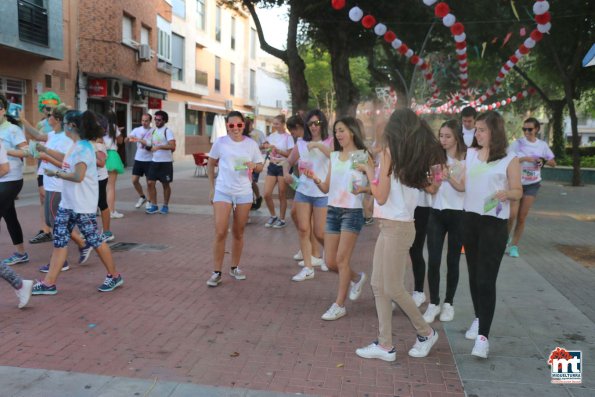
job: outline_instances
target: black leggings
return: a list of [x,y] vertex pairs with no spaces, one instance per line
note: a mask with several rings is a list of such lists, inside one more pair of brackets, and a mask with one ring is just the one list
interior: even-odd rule
[[15,205],[15,200],[23,186],[23,180],[21,179],[16,181],[0,182],[0,219],[4,217],[8,231],[12,240],[13,245],[18,245],[23,243],[23,233],[17,215]]
[[107,198],[106,191],[108,181],[107,177],[106,179],[98,181],[99,190],[98,201],[98,207],[100,211],[103,211],[108,208]]
[[444,302],[452,305],[457,287],[459,278],[459,263],[461,254],[462,240],[462,229],[463,211],[446,209],[442,210],[432,209],[430,213],[427,230],[428,260],[428,280],[430,295],[430,303],[437,305],[440,303],[439,291],[440,277],[440,270],[443,246],[446,235],[448,233],[447,268],[446,294]]
[[425,273],[426,264],[423,255],[423,249],[425,241],[428,221],[430,211],[430,207],[418,207],[415,208],[414,217],[414,223],[416,232],[414,241],[409,251],[411,260],[414,279],[414,291],[423,292],[424,289]]
[[491,216],[484,216],[470,212],[465,212],[463,223],[463,241],[465,248],[469,277],[470,290],[476,318],[479,318],[479,334],[488,337],[495,310],[496,300],[496,282],[501,261],[505,251],[508,236],[507,225],[507,219],[501,219]]

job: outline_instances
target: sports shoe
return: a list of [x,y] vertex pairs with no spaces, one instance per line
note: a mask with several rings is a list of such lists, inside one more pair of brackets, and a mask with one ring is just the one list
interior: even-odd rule
[[40,230],[37,235],[36,235],[28,241],[31,244],[35,244],[53,241],[53,238],[51,233],[46,233],[42,231],[44,230]]
[[15,291],[16,294],[19,300],[18,307],[20,309],[26,306],[32,294],[33,282],[32,280],[22,280],[22,285],[20,289],[16,290]]
[[432,329],[432,335],[426,337],[418,335],[415,343],[413,347],[408,352],[409,356],[419,358],[427,356],[431,349],[438,339],[438,333]]
[[152,203],[151,202],[147,200],[145,204],[145,209],[147,210],[151,208],[152,207]]
[[84,247],[80,248],[79,249],[79,264],[84,264],[88,259],[93,249],[93,248],[90,244],[86,243]]
[[16,251],[13,255],[3,260],[2,263],[8,266],[10,266],[21,263],[25,263],[29,261],[29,257],[27,253],[21,254],[17,252]]
[[442,306],[440,314],[440,318],[439,318],[441,322],[448,322],[453,320],[454,318],[455,311],[453,306],[452,305],[448,303],[444,303]]
[[368,226],[374,224],[374,218],[372,217],[368,218],[365,218],[364,221],[364,225]]
[[36,281],[32,288],[32,295],[53,295],[57,294],[57,289],[55,285],[49,286],[45,285],[44,283],[40,281]]
[[345,307],[340,307],[337,303],[333,303],[331,306],[321,317],[322,320],[330,321],[339,319],[347,314],[346,311]]
[[151,203],[150,207],[147,208],[145,212],[148,214],[155,214],[159,212],[159,209],[157,205],[152,205]]
[[147,200],[146,197],[139,197],[139,198],[135,205],[135,208],[139,208],[148,201]]
[[210,287],[216,287],[222,282],[221,275],[220,273],[216,272],[212,272],[211,276],[210,277],[207,282],[207,285]]
[[365,347],[356,349],[356,353],[359,357],[366,358],[376,358],[384,361],[391,362],[396,360],[396,350],[394,347],[390,350],[386,350],[379,345],[377,341],[374,341],[373,343]]
[[115,237],[111,231],[105,231],[107,232],[103,232],[101,236],[101,240],[104,242],[110,242],[114,240],[115,238]]
[[486,359],[488,358],[489,348],[489,344],[488,340],[485,336],[481,335],[478,335],[475,341],[475,343],[471,353],[474,356]]
[[108,274],[105,279],[102,285],[98,287],[98,291],[103,292],[108,292],[112,291],[123,284],[123,279],[121,275],[116,276],[115,279],[112,275]]
[[303,257],[301,249],[294,255],[293,254],[293,259],[297,261],[302,261],[303,259]]
[[110,213],[110,218],[113,219],[119,219],[124,217],[124,215],[123,214],[118,212],[115,209],[114,211]]
[[[45,265],[40,267],[39,270],[40,272],[44,273],[48,273],[50,265],[48,264]],[[66,271],[70,269],[69,265],[67,261],[65,261],[61,269],[61,272]]]
[[350,284],[349,300],[355,301],[359,298],[362,292],[363,286],[367,278],[366,274],[364,272],[360,272],[360,277],[359,281],[355,282],[351,281]]
[[430,304],[429,304],[423,316],[424,320],[429,324],[433,322],[435,318],[441,311],[440,305]]
[[230,269],[230,276],[231,276],[237,280],[245,280],[246,278],[246,276],[239,267],[235,267],[235,268]]
[[418,308],[426,301],[426,297],[425,293],[417,291],[413,291],[412,296],[413,299],[415,303],[416,307],[418,307]]
[[275,216],[271,216],[265,224],[264,226],[267,228],[271,228],[275,222],[276,222],[278,218]]
[[469,340],[474,340],[478,337],[479,319],[475,318],[473,322],[465,334],[465,338]]
[[313,279],[315,274],[314,270],[306,267],[304,267],[298,274],[292,277],[292,281],[300,282],[309,279]]
[[519,256],[519,251],[517,246],[510,246],[509,255],[512,258],[518,258]]
[[[312,266],[315,267],[321,267],[321,271],[327,272],[328,268],[325,263],[323,258],[319,258],[312,256],[311,258]],[[302,260],[297,264],[302,267],[304,267],[306,263]]]
[[167,214],[169,213],[169,209],[167,205],[163,205],[160,210],[160,213],[163,214]]
[[279,218],[273,223],[272,228],[276,228],[278,229],[286,227],[286,221]]

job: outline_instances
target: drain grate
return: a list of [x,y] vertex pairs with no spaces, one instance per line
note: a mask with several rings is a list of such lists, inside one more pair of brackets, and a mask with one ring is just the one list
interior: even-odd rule
[[160,252],[167,249],[168,247],[167,245],[151,244],[138,243],[130,242],[118,242],[109,246],[113,252],[138,251]]

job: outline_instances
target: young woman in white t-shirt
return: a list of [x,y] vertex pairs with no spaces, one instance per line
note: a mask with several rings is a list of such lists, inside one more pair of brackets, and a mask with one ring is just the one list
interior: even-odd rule
[[[226,116],[227,135],[216,140],[209,153],[208,167],[207,171],[210,184],[210,200],[213,205],[215,221],[215,239],[213,243],[213,253],[214,269],[206,284],[210,287],[217,287],[222,281],[222,269],[230,215],[233,211],[231,263],[230,276],[237,280],[245,280],[246,276],[239,266],[244,243],[244,231],[253,201],[252,181],[251,177],[253,172],[261,172],[263,168],[263,159],[257,143],[249,137],[249,132],[246,128],[243,115],[237,111],[232,111]],[[215,179],[215,169],[218,165],[218,174]]]
[[514,232],[513,236],[509,238],[510,245],[509,252],[510,257],[517,258],[519,255],[518,244],[523,233],[526,219],[531,208],[535,200],[540,187],[541,177],[541,168],[546,165],[552,167],[556,166],[553,153],[547,143],[537,138],[537,135],[540,129],[540,124],[538,120],[532,117],[524,120],[523,129],[524,137],[513,142],[509,148],[509,152],[516,154],[521,165],[521,180],[523,191],[523,195],[520,201],[512,201],[510,216],[508,223],[508,230],[509,236],[514,225]]
[[61,170],[45,170],[45,174],[50,177],[55,177],[63,180],[62,199],[56,215],[54,226],[54,248],[50,262],[49,270],[44,280],[36,283],[33,287],[33,295],[53,295],[57,294],[56,282],[67,256],[68,244],[72,231],[76,225],[84,237],[86,243],[85,247],[86,253],[95,248],[108,274],[98,289],[101,293],[112,291],[123,284],[122,276],[118,273],[114,264],[109,246],[102,240],[97,228],[96,213],[98,198],[97,169],[95,151],[90,141],[101,137],[104,131],[99,125],[95,114],[91,111],[82,112],[74,110],[66,112],[64,120],[66,133],[73,140],[74,144],[64,157]]
[[118,144],[121,144],[123,140],[121,133],[117,125],[117,119],[116,114],[112,111],[108,111],[105,116],[108,122],[103,141],[107,149],[107,153],[106,168],[108,172],[107,199],[108,205],[110,209],[110,214],[111,218],[122,218],[124,215],[118,212],[115,207],[116,197],[116,183],[118,174],[122,174],[124,171],[124,166],[122,161],[118,152]]
[[[336,300],[322,316],[322,320],[336,320],[346,315],[345,302],[349,290],[349,298],[353,301],[357,300],[361,294],[366,277],[364,272],[356,273],[351,269],[350,261],[359,234],[364,224],[363,207],[363,193],[369,191],[367,178],[361,171],[356,169],[359,163],[372,164],[372,160],[367,152],[357,120],[351,117],[346,117],[336,121],[333,127],[334,143],[334,150],[330,155],[330,166],[325,180],[321,180],[314,172],[306,171],[306,176],[314,180],[314,182],[323,193],[328,193],[328,204],[324,242],[325,260],[329,269],[339,273],[339,284]],[[354,156],[360,156],[354,162]]]
[[507,226],[510,210],[510,202],[522,198],[520,164],[515,154],[507,154],[508,144],[502,116],[493,110],[479,115],[476,121],[476,131],[472,145],[467,152],[465,168],[465,190],[463,228],[463,243],[465,247],[471,296],[474,308],[475,318],[465,335],[467,339],[476,340],[471,355],[487,359],[489,351],[488,338],[496,306],[496,282],[501,261],[505,251],[508,235]]
[[[270,151],[269,156],[270,160],[265,181],[265,186],[264,199],[270,214],[269,220],[265,223],[265,227],[282,228],[286,226],[285,218],[287,207],[287,199],[286,195],[287,185],[283,176],[283,167],[279,164],[286,160],[294,146],[294,141],[292,136],[285,129],[285,116],[279,115],[273,119],[272,128],[272,132],[266,139],[263,145],[264,148]],[[280,205],[279,217],[276,216],[275,206],[273,199],[273,192],[276,185],[278,185],[278,193]]]
[[392,339],[392,301],[396,302],[408,317],[417,332],[416,342],[408,354],[413,357],[425,357],[438,339],[438,334],[427,324],[411,296],[405,288],[404,279],[409,260],[409,250],[415,238],[414,212],[420,194],[420,189],[425,189],[429,184],[427,173],[432,165],[443,163],[444,154],[434,134],[426,123],[420,119],[411,109],[396,109],[391,116],[385,129],[382,144],[384,148],[380,155],[380,165],[377,178],[373,166],[366,167],[366,174],[372,182],[371,190],[375,200],[374,217],[378,220],[380,231],[374,252],[373,267],[371,283],[374,293],[379,323],[379,333],[377,341],[365,347],[356,350],[357,355],[364,358],[375,358],[387,361],[396,361],[396,351]]

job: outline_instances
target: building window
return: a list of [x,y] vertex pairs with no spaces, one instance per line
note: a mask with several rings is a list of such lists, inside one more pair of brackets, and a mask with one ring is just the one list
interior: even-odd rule
[[17,1],[18,7],[18,30],[20,40],[25,41],[44,46],[48,46],[49,42],[48,25],[48,11],[44,6],[43,2],[38,0],[32,1]]
[[235,50],[236,46],[236,19],[237,18],[233,17],[231,19],[231,41],[230,45],[232,50]]
[[173,14],[181,18],[185,19],[185,0],[173,0],[172,3],[172,8]]
[[45,76],[45,88],[52,88],[52,76],[47,74]]
[[185,38],[174,33],[172,36],[172,80],[183,81],[184,77],[184,44]]
[[140,44],[143,44],[150,45],[150,29],[143,26],[142,28],[141,26]]
[[256,30],[252,28],[251,27],[250,34],[250,58],[252,59],[256,59],[256,49],[257,41]]
[[235,73],[236,75],[235,68],[235,64],[231,63],[230,66],[230,95],[233,96],[235,95]]
[[250,88],[249,97],[252,101],[253,100],[256,98],[255,85],[256,78],[256,74],[255,70],[250,70]]
[[157,16],[157,36],[158,40],[157,45],[157,51],[158,59],[166,62],[171,63],[171,23],[159,16]]
[[219,57],[215,57],[215,91],[220,92],[221,88],[221,60]]
[[186,108],[185,125],[185,136],[199,136],[204,134],[203,124],[204,112],[190,109]]
[[133,20],[131,17],[124,15],[122,18],[122,43],[126,44],[131,45],[133,41]]
[[197,28],[204,31],[206,27],[206,7],[205,0],[197,0]]
[[217,6],[216,9],[215,29],[215,39],[216,41],[221,42],[221,24],[222,12],[221,7]]

